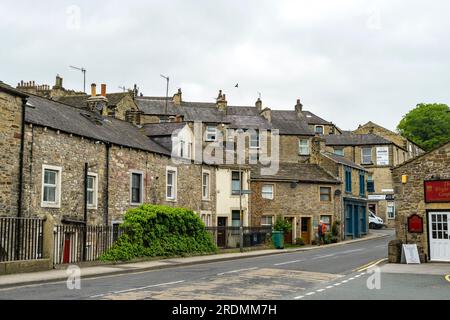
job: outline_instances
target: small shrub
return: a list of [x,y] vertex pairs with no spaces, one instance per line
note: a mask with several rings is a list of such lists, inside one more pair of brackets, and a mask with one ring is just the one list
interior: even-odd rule
[[290,223],[283,218],[279,216],[276,221],[273,228],[276,231],[282,231],[285,233],[286,233],[292,230],[292,226],[291,223]]
[[296,244],[301,245],[299,246],[304,246],[305,244],[305,242],[303,238],[296,238]]

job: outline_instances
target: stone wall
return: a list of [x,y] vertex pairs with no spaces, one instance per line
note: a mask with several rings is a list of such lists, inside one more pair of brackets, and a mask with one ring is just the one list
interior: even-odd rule
[[300,139],[306,139],[310,141],[310,153],[312,148],[311,143],[311,136],[281,135],[280,136],[280,146],[279,148],[280,154],[279,158],[280,162],[297,163],[301,163],[308,162],[310,156],[308,155],[304,156],[299,154],[299,143]]
[[19,180],[19,162],[20,156],[21,134],[22,104],[21,98],[0,92],[0,216],[17,216],[18,204]]
[[[429,153],[423,155],[403,165],[393,169],[393,178],[396,196],[397,216],[395,222],[396,233],[397,239],[411,243],[417,243],[420,252],[423,261],[425,253],[429,258],[428,242],[427,210],[437,210],[450,211],[450,203],[425,203],[424,194],[424,181],[432,179],[437,176],[441,179],[450,179],[450,143],[447,144]],[[417,214],[423,218],[424,224],[424,234],[412,234],[405,232],[405,226],[408,217],[413,214]],[[402,175],[407,175],[407,183],[402,184]]]

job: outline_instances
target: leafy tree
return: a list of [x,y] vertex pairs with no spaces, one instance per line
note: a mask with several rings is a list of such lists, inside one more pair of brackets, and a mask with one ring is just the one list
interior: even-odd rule
[[425,150],[428,151],[446,142],[450,141],[450,116],[449,107],[445,104],[418,104],[415,108],[405,115],[399,124],[397,128],[400,134],[409,139]]

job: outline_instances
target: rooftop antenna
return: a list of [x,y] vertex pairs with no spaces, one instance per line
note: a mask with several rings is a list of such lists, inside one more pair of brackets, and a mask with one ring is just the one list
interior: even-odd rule
[[82,67],[80,68],[81,67],[70,66],[70,68],[81,71],[83,74],[83,90],[85,94],[86,92],[86,71],[87,71],[86,69]]
[[168,111],[168,105],[167,107],[168,101],[168,94],[169,84],[170,78],[161,74],[160,76],[165,79],[166,79],[166,83],[167,83],[166,87],[166,91],[165,108],[165,112],[167,115]]
[[258,95],[259,99],[261,99],[261,95],[262,96],[260,91],[259,93],[258,91]]

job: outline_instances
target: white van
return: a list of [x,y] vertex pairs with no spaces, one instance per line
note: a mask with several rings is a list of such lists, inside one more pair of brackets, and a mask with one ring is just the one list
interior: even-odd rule
[[376,216],[373,212],[369,210],[369,228],[374,229],[381,229],[384,225],[384,221],[380,217]]

